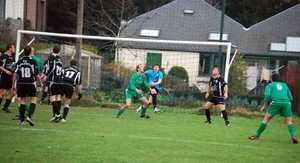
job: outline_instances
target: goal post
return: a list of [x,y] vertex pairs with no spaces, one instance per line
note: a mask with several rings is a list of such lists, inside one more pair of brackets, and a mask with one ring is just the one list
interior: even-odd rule
[[226,48],[226,55],[224,80],[228,83],[228,77],[230,65],[230,56],[231,48],[232,44],[229,42],[213,42],[193,41],[185,41],[165,40],[145,39],[130,38],[114,37],[95,36],[87,35],[66,34],[58,33],[45,32],[33,31],[23,30],[19,30],[17,31],[16,50],[16,57],[15,55],[16,62],[19,58],[20,46],[21,38],[21,34],[26,34],[37,35],[48,36],[61,37],[74,38],[91,39],[98,40],[119,41],[135,42],[154,43],[160,43],[177,44],[198,45],[204,45],[221,46],[225,46]]

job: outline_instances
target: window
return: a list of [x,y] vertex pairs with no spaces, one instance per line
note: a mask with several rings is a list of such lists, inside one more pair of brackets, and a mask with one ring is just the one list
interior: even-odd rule
[[300,37],[287,37],[286,40],[286,51],[289,52],[300,52]]
[[141,29],[139,36],[140,34],[140,36],[153,37],[159,37],[160,30],[154,29]]
[[194,10],[192,9],[185,9],[184,12],[184,14],[193,14],[194,12]]
[[286,49],[286,44],[284,43],[271,43],[270,46],[270,51],[285,51]]
[[[209,32],[209,36],[208,40],[211,41],[219,41],[220,39],[220,33],[216,32],[211,32],[210,34]],[[229,34],[225,33],[223,33],[222,38],[223,41],[228,41]]]

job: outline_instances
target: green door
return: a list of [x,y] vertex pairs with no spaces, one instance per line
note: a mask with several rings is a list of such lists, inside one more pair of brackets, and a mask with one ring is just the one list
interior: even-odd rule
[[150,66],[151,67],[155,64],[159,64],[161,67],[162,59],[162,54],[158,53],[147,53],[147,59],[146,66]]

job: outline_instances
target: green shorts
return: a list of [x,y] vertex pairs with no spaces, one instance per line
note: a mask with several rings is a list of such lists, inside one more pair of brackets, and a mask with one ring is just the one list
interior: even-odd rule
[[272,115],[274,116],[279,113],[280,113],[281,116],[286,117],[292,117],[291,104],[289,101],[283,100],[282,101],[278,100],[276,101],[272,101],[269,106],[267,112]]
[[143,94],[139,94],[135,91],[133,91],[126,89],[126,99],[130,99],[137,100],[143,97],[145,96]]

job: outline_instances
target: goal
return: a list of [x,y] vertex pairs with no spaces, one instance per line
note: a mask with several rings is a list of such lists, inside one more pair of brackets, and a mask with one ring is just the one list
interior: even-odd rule
[[[235,57],[231,57],[232,51],[232,44],[229,42],[213,42],[191,41],[167,40],[145,39],[114,37],[93,36],[87,35],[66,34],[58,33],[43,32],[22,30],[18,30],[17,34],[16,51],[16,60],[20,59],[19,58],[20,46],[21,38],[22,34],[26,34],[42,36],[74,38],[90,39],[97,40],[117,41],[125,44],[128,43],[142,45],[156,44],[167,45],[171,47],[175,47],[194,46],[199,49],[199,52],[195,52],[190,54],[178,51],[166,52],[166,55],[172,56],[162,61],[162,68],[169,68],[172,66],[178,65],[183,67],[187,69],[189,77],[189,85],[193,85],[193,83],[197,83],[200,79],[197,79],[198,75],[198,71],[203,67],[199,65],[201,53],[201,47],[213,47],[217,48],[221,46],[225,48],[225,51],[222,53],[226,53],[225,62],[224,77],[225,81],[228,81],[228,76],[230,65],[231,64],[230,59]],[[120,61],[124,61],[126,65],[129,65],[133,67],[138,63],[143,63],[141,64],[148,62],[144,59],[148,57],[144,54],[157,53],[157,49],[139,50],[135,48],[131,48],[124,46],[120,50]],[[202,59],[201,62],[205,62]],[[214,52],[217,53],[217,50]]]

